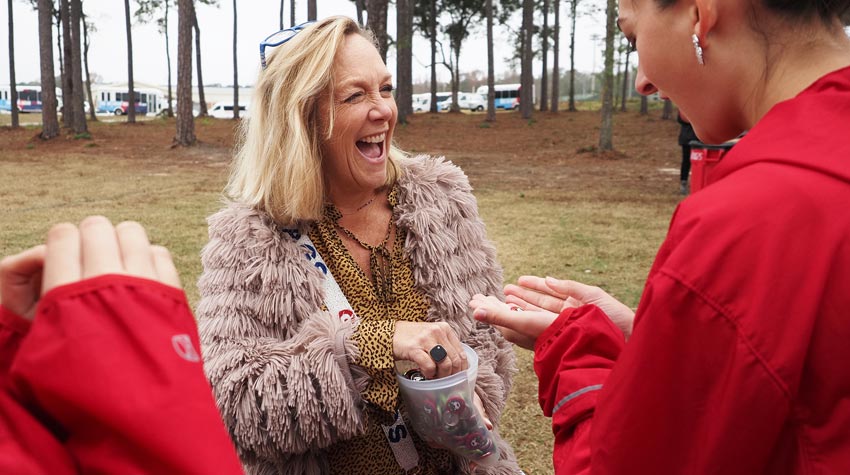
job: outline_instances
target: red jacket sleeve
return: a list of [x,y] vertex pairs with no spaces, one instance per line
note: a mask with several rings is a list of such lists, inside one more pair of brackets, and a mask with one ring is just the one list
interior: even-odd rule
[[[591,437],[594,474],[720,473],[727,475],[783,472],[766,468],[774,450],[792,450],[793,443],[785,447],[776,442],[792,406],[786,389],[754,348],[751,338],[759,337],[743,333],[734,318],[722,307],[675,277],[661,271],[650,280],[642,299],[635,331],[612,372],[600,397]],[[782,318],[777,314],[776,325],[782,325]]]
[[0,304],[0,385],[5,384],[9,369],[22,340],[29,330],[31,322],[11,312]]
[[590,467],[590,449],[589,438],[592,413],[596,405],[598,395],[625,343],[623,334],[597,306],[587,305],[578,308],[565,310],[551,326],[539,337],[535,350],[534,366],[539,380],[539,401],[545,415],[551,417],[555,439],[554,462],[557,473],[576,474],[587,473]]
[[535,352],[535,369],[540,380],[540,401],[546,415],[552,415],[555,435],[554,463],[557,474],[618,474],[643,475],[695,473],[721,473],[728,475],[763,473],[773,451],[789,449],[776,443],[791,406],[787,392],[725,311],[669,275],[659,272],[649,283],[642,300],[635,330],[627,345],[615,337],[618,331],[598,308],[587,306],[565,313],[542,335]]
[[10,371],[10,379],[18,399],[31,402],[36,410],[44,414],[77,463],[81,473],[119,473],[242,474],[241,467],[213,400],[211,389],[203,373],[195,323],[182,292],[149,280],[110,275],[54,289],[43,298],[29,334],[21,345]]

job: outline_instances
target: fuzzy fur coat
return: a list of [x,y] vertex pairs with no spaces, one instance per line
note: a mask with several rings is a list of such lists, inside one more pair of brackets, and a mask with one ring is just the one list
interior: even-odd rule
[[[267,214],[233,202],[209,218],[209,241],[202,253],[203,273],[198,284],[201,297],[197,311],[207,374],[226,425],[249,474],[294,474],[327,472],[322,450],[338,441],[348,439],[364,432],[364,413],[360,393],[368,381],[354,364],[358,350],[352,338],[355,324],[342,322],[321,309],[324,299],[321,271],[311,266],[293,240]],[[444,159],[421,156],[403,160],[394,218],[398,227],[407,231],[405,249],[412,263],[414,280],[430,301],[427,321],[447,321],[463,341],[475,349],[480,359],[476,390],[497,429],[515,371],[515,357],[511,347],[497,331],[472,319],[467,303],[475,293],[502,295],[502,275],[493,244],[488,240],[467,178],[459,168]],[[491,469],[478,468],[476,473],[501,474],[520,473],[511,448],[499,438],[500,463]],[[467,462],[457,462],[469,474]]]

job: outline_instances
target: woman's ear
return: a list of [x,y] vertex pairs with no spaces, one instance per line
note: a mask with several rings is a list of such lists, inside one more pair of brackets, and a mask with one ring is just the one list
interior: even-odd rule
[[716,24],[718,15],[718,2],[721,0],[694,0],[695,17],[694,34],[696,34],[702,44],[706,44],[706,39],[709,34],[714,28]]

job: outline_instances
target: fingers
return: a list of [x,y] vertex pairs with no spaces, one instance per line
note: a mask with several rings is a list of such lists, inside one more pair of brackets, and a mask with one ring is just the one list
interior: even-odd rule
[[492,422],[489,418],[484,408],[483,403],[477,392],[473,392],[473,402],[479,413],[482,418],[485,425],[488,430],[492,430],[494,426],[493,426]]
[[504,287],[505,296],[512,296],[515,298],[520,299],[535,307],[553,312],[559,312],[563,306],[564,298],[560,296],[552,295],[551,290],[545,284],[543,279],[531,281],[520,279],[517,285],[510,284]]
[[84,279],[106,274],[119,274],[126,273],[123,264],[120,246],[115,230],[109,220],[102,216],[92,216],[86,218],[81,222],[79,231],[81,242],[82,264],[82,275]]
[[6,257],[0,261],[0,304],[10,311],[27,319],[33,318],[35,307],[41,293],[42,272],[46,249],[45,245],[40,245],[15,255]]
[[170,253],[167,248],[160,246],[152,246],[153,262],[155,271],[159,281],[163,284],[178,288],[182,288],[178,272],[174,264]]
[[438,372],[438,377],[444,377],[467,369],[468,365],[467,357],[459,338],[447,323],[441,322],[440,325],[444,335],[444,343],[439,343],[446,349],[447,355],[444,361],[437,364]]
[[551,277],[545,278],[545,285],[555,293],[564,297],[564,298],[571,297],[579,301],[586,303],[600,297],[604,292],[598,287],[587,285],[576,281],[568,280],[562,280]]
[[508,309],[504,306],[497,306],[485,304],[474,310],[473,315],[475,319],[495,326],[500,329],[507,339],[527,349],[533,349],[536,340],[557,317],[556,313],[545,311],[524,311],[518,312]]
[[138,222],[126,221],[119,224],[115,227],[115,232],[117,239],[123,264],[123,270],[129,274],[135,276],[148,279],[157,280],[157,274],[154,263],[154,257],[152,249],[146,233],[144,229]]
[[513,295],[505,295],[505,303],[514,306],[518,309],[525,310],[531,310],[542,311],[543,309],[531,303],[524,300]]
[[[400,321],[396,323],[395,333],[393,337],[393,354],[396,359],[414,361],[424,376],[429,379],[445,377],[468,368],[467,356],[457,335],[446,322],[408,322]],[[447,355],[437,363],[429,352],[437,345],[441,345]]]
[[51,229],[48,234],[42,294],[58,286],[106,274],[127,274],[137,277],[159,281],[164,284],[180,288],[179,276],[169,252],[161,246],[151,246],[144,228],[139,223],[127,221],[121,223],[114,227],[108,219],[102,216],[93,216],[83,219],[78,228],[68,223],[58,224]]
[[0,289],[23,282],[28,282],[33,274],[41,271],[44,261],[46,249],[45,245],[39,245],[14,255],[8,256],[0,260]]
[[55,287],[78,281],[82,276],[80,241],[80,233],[76,226],[69,223],[62,223],[53,226],[48,232],[43,275],[42,296]]

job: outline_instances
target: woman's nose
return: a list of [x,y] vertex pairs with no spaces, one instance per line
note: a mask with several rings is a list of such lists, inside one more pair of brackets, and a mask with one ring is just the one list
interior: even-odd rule
[[653,94],[658,91],[657,87],[646,77],[642,70],[639,66],[638,69],[635,80],[635,87],[638,93],[647,96]]
[[389,103],[392,99],[387,99],[380,96],[375,102],[372,107],[369,113],[371,120],[382,121],[389,120],[392,115],[392,108]]

